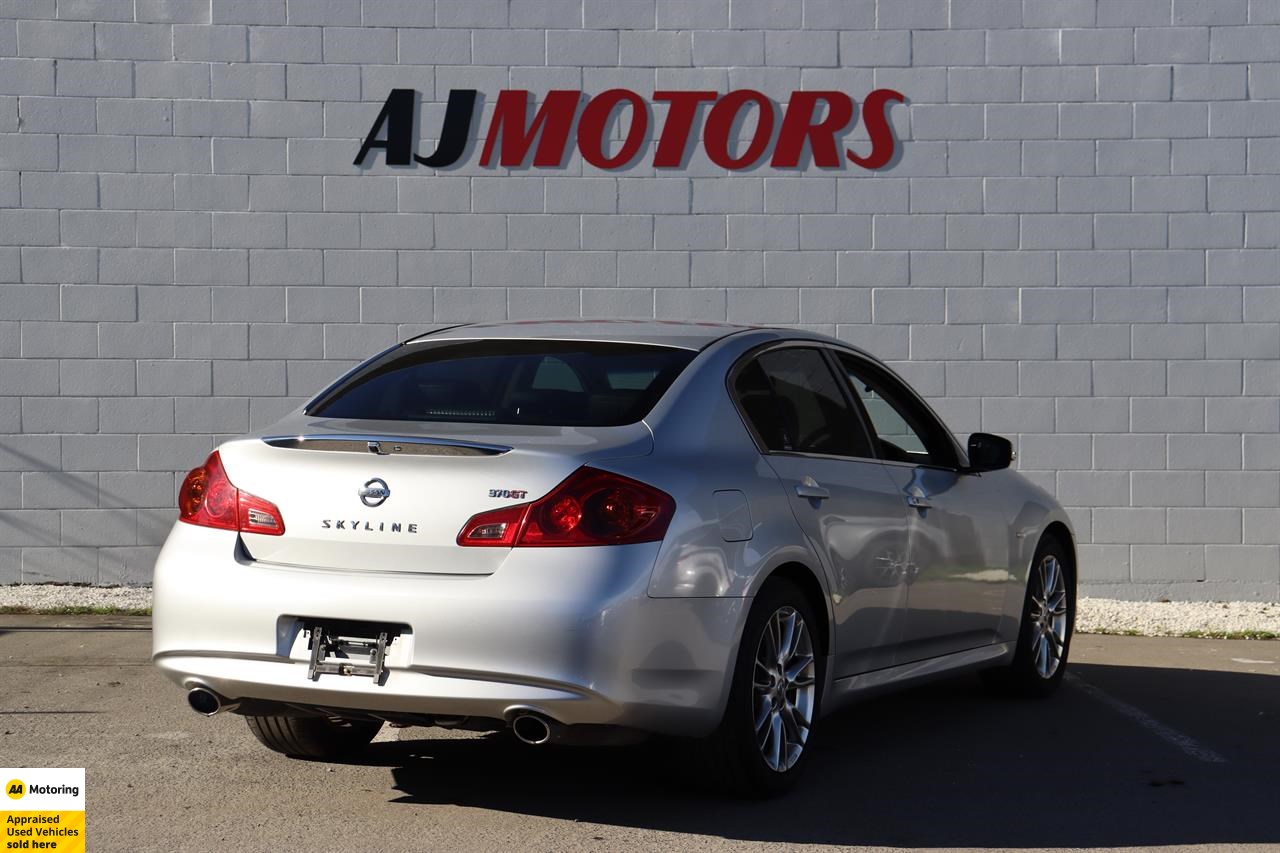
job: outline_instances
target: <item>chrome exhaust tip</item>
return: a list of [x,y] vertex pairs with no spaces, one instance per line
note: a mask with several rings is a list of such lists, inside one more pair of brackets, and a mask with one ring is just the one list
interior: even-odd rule
[[524,743],[532,745],[540,745],[550,741],[552,734],[552,730],[550,724],[540,716],[530,713],[518,714],[512,721],[511,728],[513,733],[517,739]]
[[210,717],[222,712],[233,710],[240,703],[230,703],[214,692],[204,687],[194,687],[188,691],[187,698],[189,704],[192,709],[203,716]]

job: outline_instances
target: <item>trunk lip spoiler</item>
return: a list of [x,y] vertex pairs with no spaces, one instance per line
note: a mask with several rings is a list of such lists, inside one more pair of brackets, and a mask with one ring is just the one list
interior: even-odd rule
[[500,455],[512,451],[512,446],[441,437],[353,433],[314,433],[310,434],[291,434],[262,436],[260,440],[269,445],[286,449],[307,449],[307,442],[349,442],[364,443],[369,453],[389,456],[391,452],[380,449],[383,443],[398,445],[408,444],[447,447],[476,451],[475,455]]

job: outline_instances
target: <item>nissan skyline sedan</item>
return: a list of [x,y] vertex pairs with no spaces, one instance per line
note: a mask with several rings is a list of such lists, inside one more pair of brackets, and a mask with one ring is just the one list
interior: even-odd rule
[[526,744],[628,741],[651,733],[698,738],[711,757],[704,765],[745,795],[775,795],[793,785],[811,755],[822,717],[861,696],[963,671],[977,671],[1004,693],[1047,697],[1064,678],[1076,601],[1076,555],[1069,520],[1055,499],[1011,469],[1012,445],[1001,437],[974,433],[963,447],[919,395],[882,363],[858,348],[816,333],[704,323],[564,321],[479,324],[442,329],[410,339],[358,366],[285,420],[256,434],[225,442],[187,476],[179,491],[179,516],[158,559],[154,585],[154,661],[202,715],[238,712],[265,747],[291,756],[331,760],[358,752],[385,723],[508,731]]

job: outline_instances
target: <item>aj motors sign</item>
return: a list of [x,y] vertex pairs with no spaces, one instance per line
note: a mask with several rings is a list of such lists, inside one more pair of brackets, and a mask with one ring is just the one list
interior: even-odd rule
[[[840,91],[793,91],[782,109],[760,91],[741,89],[721,94],[714,91],[655,91],[649,101],[628,89],[611,89],[588,98],[579,90],[550,90],[536,110],[531,110],[529,90],[500,90],[483,142],[479,164],[520,167],[532,160],[532,167],[556,167],[565,163],[571,140],[587,163],[606,170],[630,165],[656,134],[652,166],[676,169],[684,163],[690,140],[700,138],[710,161],[730,170],[745,169],[767,160],[772,167],[795,168],[807,143],[815,166],[838,169],[847,161],[862,169],[877,170],[894,161],[896,143],[888,117],[889,107],[906,99],[890,88],[873,90],[860,105]],[[415,89],[392,89],[353,162],[360,166],[375,149],[383,149],[387,165],[420,164],[440,169],[457,163],[466,153],[480,94],[477,90],[451,90],[435,150],[426,157],[415,151]],[[620,144],[612,151],[610,129],[625,110],[631,118]],[[855,147],[845,147],[842,137],[856,125],[858,112],[867,137]],[[666,105],[664,121],[651,133],[651,103]],[[753,112],[758,116],[748,136],[739,137],[745,120]]]

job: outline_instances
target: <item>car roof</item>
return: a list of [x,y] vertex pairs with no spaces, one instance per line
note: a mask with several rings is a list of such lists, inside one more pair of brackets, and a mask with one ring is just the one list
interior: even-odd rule
[[757,327],[721,323],[650,320],[525,320],[473,323],[431,331],[411,339],[405,343],[447,340],[505,339],[556,340],[577,340],[661,345],[693,350],[700,350],[725,337]]

